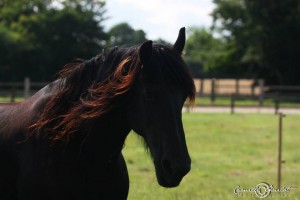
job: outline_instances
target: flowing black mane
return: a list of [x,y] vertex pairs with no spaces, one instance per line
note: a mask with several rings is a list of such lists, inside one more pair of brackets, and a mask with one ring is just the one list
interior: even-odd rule
[[[72,133],[78,131],[80,126],[89,119],[100,117],[118,105],[120,101],[116,101],[130,90],[142,70],[142,66],[138,54],[139,46],[128,48],[114,48],[105,53],[100,54],[93,58],[87,61],[82,61],[75,63],[67,64],[59,74],[59,89],[46,106],[42,116],[38,121],[31,126],[37,134],[41,131],[51,133],[54,140],[61,139],[65,136],[69,136]],[[161,71],[169,82],[171,88],[173,84],[180,84],[184,89],[188,97],[193,101],[195,93],[194,83],[180,55],[170,47],[163,45],[153,45],[153,59],[162,60],[168,64],[162,68]]]

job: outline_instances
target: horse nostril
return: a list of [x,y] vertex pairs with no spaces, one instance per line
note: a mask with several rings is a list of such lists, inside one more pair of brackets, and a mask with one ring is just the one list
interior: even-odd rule
[[163,159],[162,162],[163,168],[167,173],[172,174],[174,173],[172,172],[174,172],[170,161],[166,159]]

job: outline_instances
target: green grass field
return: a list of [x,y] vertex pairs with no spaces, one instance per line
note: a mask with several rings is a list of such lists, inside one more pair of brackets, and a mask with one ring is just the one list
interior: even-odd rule
[[[211,99],[208,97],[196,97],[195,101],[195,105],[198,106],[213,106],[217,105],[226,106],[230,106],[231,102],[231,99],[228,97],[217,97],[215,101],[216,102],[211,102]],[[235,105],[236,106],[259,106],[259,102],[258,99],[238,99],[234,101]],[[280,107],[285,107],[300,108],[300,103],[298,102],[293,102],[283,101],[285,102],[280,102]],[[269,107],[274,107],[275,105],[275,101],[272,99],[268,98],[264,100],[264,106]]]
[[[11,97],[7,96],[0,96],[0,103],[3,102],[11,102]],[[16,97],[15,100],[17,102],[21,102],[25,99],[22,97]]]
[[[253,187],[262,182],[266,182],[273,185],[277,188],[277,138],[278,116],[273,115],[253,114],[237,114],[233,115],[223,114],[207,114],[185,113],[183,118],[188,146],[192,160],[192,170],[183,180],[180,186],[174,189],[166,189],[159,186],[157,182],[152,161],[145,151],[140,140],[135,134],[131,133],[126,141],[126,145],[123,151],[126,160],[130,178],[130,185],[129,200],[203,200],[259,199],[252,193],[244,193],[244,196],[237,196],[233,192],[238,185],[246,189]],[[288,193],[273,193],[273,196],[267,199],[300,199],[300,151],[299,147],[300,137],[300,116],[292,115],[284,118],[283,133],[283,158],[286,162],[283,164],[282,175],[282,185],[287,187],[292,186],[299,188]]]
[[[209,97],[196,97],[195,102],[195,106],[230,106],[231,102],[231,99],[228,97],[217,97],[215,101],[215,102],[212,103]],[[241,100],[241,99],[235,101],[235,106],[259,106],[259,104],[258,99],[247,99]],[[298,102],[280,102],[280,107],[284,107],[289,108],[289,107],[296,108],[300,108],[300,103]],[[265,99],[264,102],[264,106],[269,107],[274,107],[275,102],[271,99]],[[11,101],[11,97],[9,96],[0,96],[0,102],[9,102]],[[24,100],[24,97],[18,96],[15,99],[16,102],[20,102]]]

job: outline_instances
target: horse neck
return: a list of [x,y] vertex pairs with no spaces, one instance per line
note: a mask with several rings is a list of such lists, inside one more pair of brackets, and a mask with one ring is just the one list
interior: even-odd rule
[[91,127],[86,136],[85,141],[82,147],[82,150],[87,153],[96,154],[103,157],[101,158],[110,159],[120,154],[126,138],[131,129],[127,120],[126,113],[123,109],[116,109],[97,119],[91,122]]

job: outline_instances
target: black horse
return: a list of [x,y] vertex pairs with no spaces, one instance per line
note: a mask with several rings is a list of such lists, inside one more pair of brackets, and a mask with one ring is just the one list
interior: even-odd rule
[[133,130],[143,138],[151,153],[155,167],[158,183],[164,187],[176,187],[190,170],[191,161],[187,149],[181,117],[181,110],[186,98],[194,100],[195,90],[193,81],[184,62],[181,57],[185,42],[185,30],[183,27],[174,46],[153,44],[150,40],[139,46],[128,48],[114,48],[87,61],[80,61],[66,65],[59,75],[58,79],[45,87],[24,102],[13,104],[0,104],[0,200],[61,200],[94,199],[113,200],[126,199],[129,187],[127,168],[121,152],[125,139],[129,132]]

